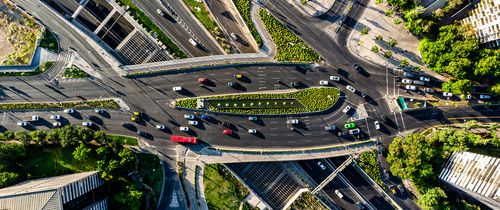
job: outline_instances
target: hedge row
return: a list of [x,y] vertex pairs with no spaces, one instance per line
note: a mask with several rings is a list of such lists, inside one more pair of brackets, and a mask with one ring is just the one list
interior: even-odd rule
[[242,18],[245,22],[255,40],[259,47],[263,46],[263,41],[252,22],[251,17],[250,8],[251,4],[250,0],[233,0],[234,3]]
[[159,27],[147,16],[144,13],[132,0],[117,0],[118,4],[129,6],[129,12],[131,16],[133,16],[136,21],[144,26],[148,30],[156,33],[158,38],[162,43],[166,45],[169,50],[175,58],[187,58],[186,53],[181,50]]
[[39,103],[33,102],[35,103],[0,103],[0,110],[30,110],[45,109],[68,108],[99,108],[118,109],[120,108],[119,104],[114,100],[109,99],[105,100],[92,100],[88,101],[70,102],[59,102],[61,103],[52,102],[42,103],[44,102]]
[[287,93],[273,93],[251,94],[240,94],[217,96],[201,97],[195,98],[183,99],[176,101],[176,107],[195,109],[197,99],[217,99],[221,100],[242,99],[296,99],[305,106],[305,109],[297,108],[271,109],[218,109],[213,107],[209,107],[209,110],[217,112],[222,112],[242,114],[292,114],[322,111],[332,107],[339,98],[340,92],[337,88],[323,87],[319,87],[315,88],[310,88]]
[[259,16],[276,45],[277,50],[275,59],[279,61],[306,61],[315,62],[320,60],[320,56],[311,48],[306,44],[298,37],[294,34],[286,27],[265,10],[261,9],[259,12]]

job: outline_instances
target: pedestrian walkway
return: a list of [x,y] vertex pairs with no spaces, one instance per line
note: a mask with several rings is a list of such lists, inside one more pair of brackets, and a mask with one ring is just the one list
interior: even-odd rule
[[332,7],[336,0],[306,0],[305,3],[301,3],[305,0],[291,0],[292,4],[300,11],[308,15],[315,17],[322,15],[328,11]]

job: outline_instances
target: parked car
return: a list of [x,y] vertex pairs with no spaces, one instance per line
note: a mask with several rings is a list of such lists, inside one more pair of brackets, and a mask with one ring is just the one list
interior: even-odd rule
[[336,188],[335,193],[338,197],[342,199],[343,198],[343,194],[337,189]]
[[347,135],[348,134],[344,131],[341,131],[336,134],[339,136],[339,137]]
[[206,120],[210,119],[210,117],[211,116],[207,115],[204,114],[200,116],[201,119],[205,119]]
[[358,72],[359,72],[363,71],[362,67],[357,64],[353,64],[354,69]]
[[198,78],[197,81],[198,83],[205,84],[208,82],[208,78],[202,77],[200,78]]
[[479,98],[483,100],[490,99],[491,99],[491,95],[485,95],[481,94],[480,96],[479,94]]
[[237,84],[234,82],[228,82],[227,85],[229,87],[233,87]]
[[330,83],[326,80],[320,80],[319,83],[319,85],[326,86]]
[[349,85],[347,85],[346,88],[348,90],[351,92],[355,93],[356,91],[356,89]]
[[136,132],[138,133],[137,134],[140,136],[146,136],[149,134],[147,132],[140,130]]
[[188,124],[191,125],[198,125],[198,121],[194,120],[190,120],[189,122],[188,120]]
[[406,85],[405,88],[407,90],[416,90],[416,86],[412,85]]
[[131,127],[131,124],[127,122],[122,122],[121,125],[122,127],[127,128]]
[[418,79],[420,79],[420,81],[426,82],[430,82],[430,79],[431,78],[422,76]]
[[393,195],[397,194],[396,187],[394,185],[390,185],[389,188],[392,194],[395,194]]
[[318,161],[317,164],[322,170],[325,170],[326,168],[321,161]]
[[233,130],[228,129],[224,129],[223,132],[225,134],[229,135],[233,134]]
[[165,126],[161,124],[159,124],[155,126],[157,128],[155,129],[164,130],[165,128]]
[[345,125],[344,123],[344,128],[349,129],[355,128],[356,126],[356,124],[354,123],[346,123]]
[[182,125],[179,129],[181,130],[179,131],[184,131],[185,132],[189,131],[189,127],[183,126]]
[[445,97],[449,97],[453,96],[453,94],[449,92],[443,92],[443,96]]
[[390,178],[390,174],[388,170],[386,169],[384,169],[383,172],[385,179],[389,180]]
[[100,114],[104,112],[104,110],[102,109],[94,109],[94,112],[98,114]]
[[74,113],[74,109],[64,109],[64,111],[62,112],[70,114]]
[[323,128],[327,131],[331,131],[336,129],[336,126],[334,125],[327,125]]
[[189,119],[190,120],[194,119],[194,115],[184,114],[184,119]]
[[424,85],[426,84],[422,81],[418,80],[414,80],[413,83],[413,84],[418,85]]
[[25,121],[21,121],[16,123],[18,124],[16,125],[23,127],[27,126],[27,122]]
[[405,84],[412,84],[412,80],[408,79],[402,79],[402,81],[401,82]]
[[358,201],[357,203],[356,201],[356,206],[361,210],[365,209],[365,205],[362,203]]
[[350,107],[349,105],[345,107],[342,112],[344,113],[348,113],[351,109],[351,105]]
[[286,121],[288,122],[286,123],[291,124],[298,124],[299,122],[299,120],[297,119],[291,119]]
[[358,128],[354,129],[349,130],[349,134],[354,135],[359,134],[360,133],[360,129]]
[[235,33],[231,33],[230,35],[232,39],[236,41],[237,39],[238,41],[238,37]]
[[409,72],[405,72],[404,71],[403,76],[410,78],[413,78],[414,76],[414,74]]
[[159,9],[157,9],[157,13],[161,16],[164,16],[164,13]]
[[39,120],[39,116],[38,115],[34,115],[31,117],[31,121],[38,121]]
[[330,76],[330,80],[335,81],[340,81],[340,77],[336,76]]
[[425,87],[424,92],[431,93],[435,92],[436,91],[432,88],[426,88]]
[[85,121],[87,122],[82,122],[82,126],[90,127],[93,126],[93,123],[89,121]]
[[302,84],[299,82],[292,82],[289,84],[293,87],[298,87]]
[[189,41],[192,45],[196,47],[198,44],[194,39],[190,38]]
[[380,130],[381,126],[380,128],[380,124],[379,121],[375,121],[374,123],[375,127],[376,130]]
[[52,125],[54,127],[60,127],[61,126],[61,122],[53,122]]
[[51,119],[55,120],[59,120],[60,119],[60,115],[51,115],[50,118]]
[[171,89],[174,91],[181,91],[182,89],[182,87],[180,86],[175,86]]
[[403,185],[402,184],[398,184],[397,187],[401,194],[404,194],[405,193],[405,189]]
[[238,74],[234,75],[234,78],[239,79],[243,79],[244,77],[244,75],[242,74]]
[[251,134],[257,133],[257,130],[255,129],[248,129],[248,133],[253,133]]

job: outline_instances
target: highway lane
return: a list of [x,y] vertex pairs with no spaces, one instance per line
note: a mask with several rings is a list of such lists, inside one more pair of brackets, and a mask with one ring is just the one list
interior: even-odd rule
[[[206,1],[206,3],[219,24],[220,24],[222,29],[226,32],[226,37],[231,40],[232,44],[237,47],[238,51],[242,53],[255,53],[258,51],[252,47],[249,42],[254,40],[247,40],[246,37],[251,37],[251,35],[247,36],[243,35],[245,34],[242,28],[243,26],[238,23],[235,16],[240,14],[234,14],[228,11],[228,7],[231,0],[214,0],[212,1]],[[236,37],[236,39],[229,34],[234,33]]]
[[[210,55],[220,55],[224,53],[219,45],[209,32],[205,29],[203,25],[199,24],[187,6],[182,5],[185,3],[179,1],[168,1],[169,4],[183,22],[198,39],[201,42],[202,48],[206,49]],[[156,8],[154,11],[149,11],[149,13],[156,12]],[[167,1],[163,0],[159,1],[167,2]],[[188,37],[184,37],[185,40]]]
[[[186,29],[181,26],[179,22],[177,22],[167,10],[157,1],[135,0],[136,5],[144,11],[164,32],[188,54],[193,57],[207,56],[213,54],[208,49],[206,50],[203,48],[194,46],[189,42],[189,38],[194,38],[193,35],[203,38],[204,34],[200,34],[200,36],[197,34],[193,34],[190,28]],[[164,16],[162,16],[156,11],[159,9],[163,12]],[[202,44],[207,41],[210,42],[210,39],[204,38]]]

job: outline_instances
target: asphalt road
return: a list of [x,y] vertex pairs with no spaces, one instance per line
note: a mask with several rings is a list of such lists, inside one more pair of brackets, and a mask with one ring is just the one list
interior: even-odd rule
[[[207,4],[212,13],[215,17],[223,30],[226,32],[226,35],[230,40],[233,46],[236,46],[239,52],[244,53],[255,53],[258,51],[252,47],[246,37],[250,36],[245,36],[241,26],[240,26],[236,20],[237,17],[234,17],[231,12],[229,12],[227,8],[229,5],[227,3],[233,0],[214,0],[212,1],[206,1]],[[236,38],[230,36],[231,32],[235,34]]]

